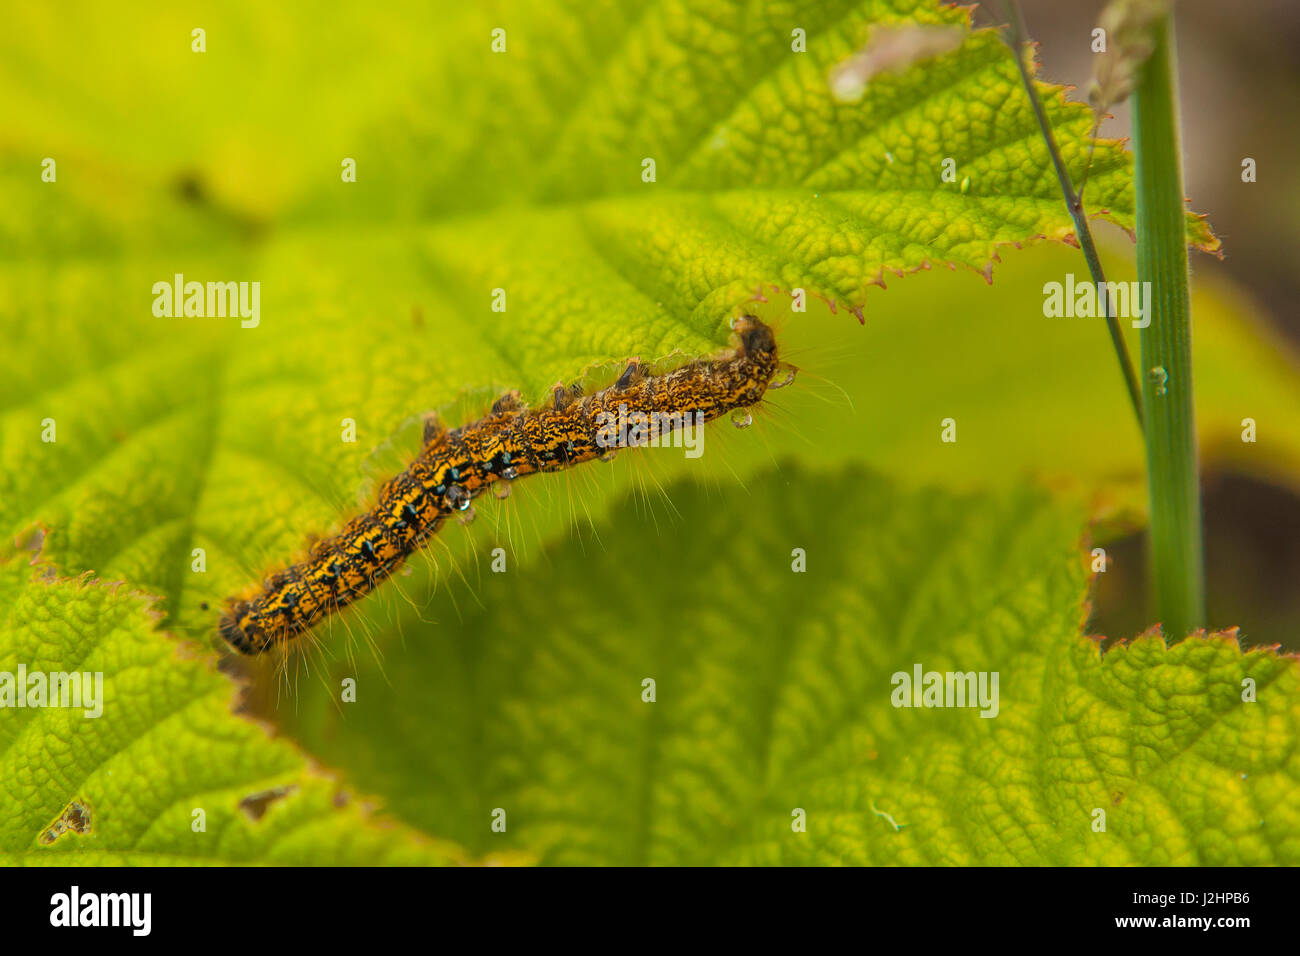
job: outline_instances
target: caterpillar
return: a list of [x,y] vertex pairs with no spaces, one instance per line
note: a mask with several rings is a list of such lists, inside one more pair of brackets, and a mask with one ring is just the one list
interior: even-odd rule
[[426,418],[423,449],[405,470],[382,485],[373,508],[351,519],[338,533],[313,544],[306,559],[274,573],[257,588],[228,600],[218,626],[224,640],[242,654],[255,655],[280,647],[372,591],[430,539],[448,518],[469,508],[471,501],[495,482],[510,482],[534,473],[557,471],[613,453],[598,424],[620,414],[638,413],[663,423],[666,431],[693,415],[698,424],[759,403],[768,388],[789,384],[794,367],[782,382],[771,381],[780,364],[773,330],[751,315],[733,321],[735,348],[715,358],[698,360],[662,375],[651,374],[633,358],[613,385],[584,396],[557,384],[551,401],[544,408],[526,409],[517,392],[509,392],[494,403],[486,417],[451,431]]

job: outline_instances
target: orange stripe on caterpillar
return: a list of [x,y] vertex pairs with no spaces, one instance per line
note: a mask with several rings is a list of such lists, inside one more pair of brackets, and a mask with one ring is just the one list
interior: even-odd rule
[[494,482],[514,480],[532,473],[558,471],[608,454],[609,444],[600,437],[601,424],[624,414],[640,413],[665,423],[665,431],[693,416],[697,424],[758,403],[771,384],[778,363],[776,342],[770,327],[748,315],[734,322],[738,348],[724,355],[691,363],[663,375],[648,375],[634,359],[613,386],[582,397],[557,386],[553,404],[541,409],[525,409],[514,392],[495,402],[487,417],[453,430],[426,430],[426,446],[408,468],[381,487],[374,508],[350,520],[338,534],[314,543],[306,560],[274,573],[260,588],[229,600],[219,625],[222,638],[243,654],[259,654],[292,639],[373,590],[431,538],[447,518],[469,507],[470,502]]

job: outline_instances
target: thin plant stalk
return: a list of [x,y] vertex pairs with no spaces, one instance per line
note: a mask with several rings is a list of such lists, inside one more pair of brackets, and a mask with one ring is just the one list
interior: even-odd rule
[[1012,0],[1006,2],[1011,38],[1008,42],[1013,54],[1042,135],[1047,146],[1070,214],[1074,223],[1076,236],[1098,293],[1100,308],[1106,319],[1109,333],[1139,427],[1144,428],[1143,406],[1139,382],[1118,319],[1113,313],[1107,291],[1106,281],[1080,195],[1075,191],[1038,92],[1027,67],[1024,55],[1027,34],[1019,4]]
[[1140,332],[1147,463],[1151,516],[1150,547],[1154,608],[1168,638],[1176,640],[1205,625],[1203,550],[1197,449],[1193,395],[1188,258],[1177,90],[1173,16],[1170,12],[1159,25],[1154,50],[1144,66],[1133,97],[1133,135],[1137,205],[1137,261],[1139,281],[1150,282],[1149,325]]

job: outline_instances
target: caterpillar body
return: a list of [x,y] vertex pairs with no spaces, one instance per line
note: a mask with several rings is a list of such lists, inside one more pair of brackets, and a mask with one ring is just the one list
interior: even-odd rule
[[652,416],[671,425],[692,414],[699,423],[760,402],[779,365],[773,331],[755,317],[747,316],[734,320],[737,348],[720,356],[696,361],[662,375],[651,375],[634,359],[612,386],[581,397],[558,385],[552,402],[542,408],[526,409],[514,391],[496,401],[486,417],[450,431],[426,424],[424,448],[407,469],[384,484],[372,509],[351,519],[336,535],[315,542],[306,559],[274,573],[260,586],[229,600],[219,623],[220,635],[236,650],[252,656],[282,646],[375,589],[438,531],[445,520],[469,507],[471,501],[495,482],[512,481],[534,473],[558,471],[609,454],[610,448],[600,439],[598,423],[621,410]]

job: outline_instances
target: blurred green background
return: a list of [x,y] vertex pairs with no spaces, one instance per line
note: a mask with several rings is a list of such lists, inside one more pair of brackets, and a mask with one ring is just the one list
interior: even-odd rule
[[[1196,208],[1209,213],[1226,250],[1223,260],[1193,255],[1191,268],[1198,279],[1230,282],[1251,300],[1251,309],[1292,346],[1300,341],[1300,277],[1295,250],[1300,237],[1300,190],[1288,172],[1300,154],[1300,130],[1280,120],[1300,93],[1300,76],[1292,52],[1300,41],[1300,8],[1286,0],[1261,0],[1239,7],[1201,0],[1184,0],[1178,4],[1179,79],[1183,123],[1185,184]],[[1250,620],[1252,634],[1297,650],[1300,611],[1300,503],[1290,491],[1234,469],[1214,468],[1203,477],[1209,614],[1211,621]],[[1065,4],[1044,0],[1024,0],[1023,9],[1050,79],[1075,86],[1085,96],[1094,69],[1089,34],[1105,4],[1097,0]],[[1144,614],[1143,535],[1134,534],[1117,547],[1116,555],[1136,573],[1099,582],[1097,628],[1110,634],[1131,631]],[[1122,103],[1101,127],[1102,135],[1129,137],[1129,104]],[[1252,184],[1241,183],[1241,161],[1253,157],[1259,169],[1271,171]]]

